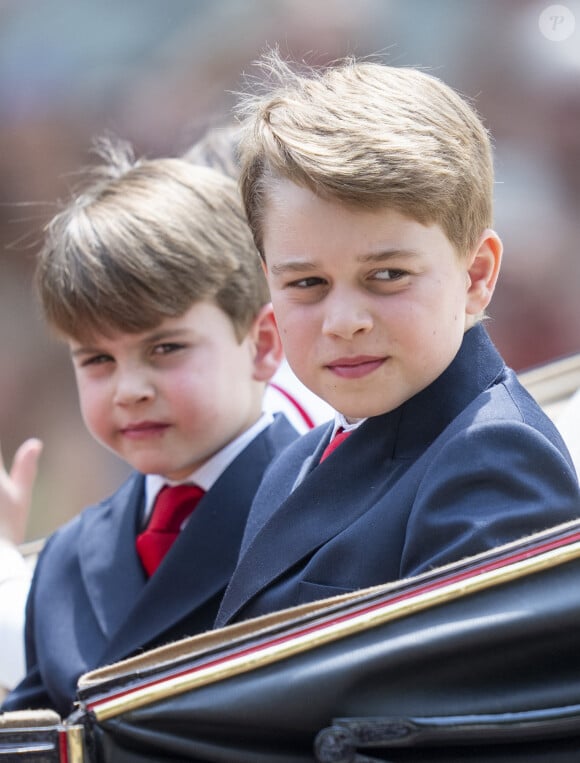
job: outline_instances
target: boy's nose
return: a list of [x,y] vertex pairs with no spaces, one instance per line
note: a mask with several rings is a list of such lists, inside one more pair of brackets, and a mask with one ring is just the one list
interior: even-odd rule
[[332,335],[347,339],[351,338],[356,334],[370,331],[373,325],[372,315],[366,307],[359,300],[338,297],[327,303],[322,330],[325,335]]
[[127,371],[119,373],[116,386],[114,400],[115,404],[122,405],[130,405],[153,398],[154,390],[152,385],[145,374],[134,371]]

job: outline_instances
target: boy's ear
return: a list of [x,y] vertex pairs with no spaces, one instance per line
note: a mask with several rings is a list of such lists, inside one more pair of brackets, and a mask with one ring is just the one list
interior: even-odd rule
[[471,261],[467,272],[468,276],[468,285],[466,311],[468,315],[477,316],[483,312],[491,300],[498,278],[502,258],[503,246],[499,236],[492,229],[485,229],[476,247],[470,256]]
[[277,370],[283,359],[283,349],[274,315],[272,304],[267,304],[260,311],[255,319],[249,332],[254,344],[255,349],[253,378],[257,381],[268,382]]

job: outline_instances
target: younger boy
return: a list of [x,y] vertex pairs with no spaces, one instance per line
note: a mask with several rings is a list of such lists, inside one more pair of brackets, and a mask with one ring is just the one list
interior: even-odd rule
[[[26,641],[28,675],[7,699],[4,709],[51,707],[64,716],[71,711],[78,676],[89,669],[210,627],[237,556],[248,509],[266,466],[297,434],[284,418],[262,415],[263,388],[278,367],[282,353],[265,281],[234,181],[213,170],[172,159],[133,162],[129,154],[109,146],[109,161],[95,181],[52,221],[38,264],[37,281],[46,318],[70,346],[84,421],[94,437],[133,467],[135,471],[113,496],[86,510],[50,538],[38,561],[27,606]],[[162,515],[174,512],[166,496],[186,497],[170,527]],[[166,485],[181,487],[168,493]]]
[[[241,146],[242,192],[254,238],[263,259],[286,356],[297,377],[339,412],[334,425],[320,427],[299,440],[272,466],[253,503],[242,545],[241,554],[220,609],[216,625],[411,575],[579,516],[580,498],[577,478],[561,437],[495,350],[480,320],[496,285],[502,252],[501,240],[491,228],[493,176],[489,137],[473,109],[441,81],[418,71],[354,61],[302,77],[272,54],[263,63],[274,84],[269,91],[247,101],[245,131]],[[340,430],[339,446],[325,458],[325,448]]]

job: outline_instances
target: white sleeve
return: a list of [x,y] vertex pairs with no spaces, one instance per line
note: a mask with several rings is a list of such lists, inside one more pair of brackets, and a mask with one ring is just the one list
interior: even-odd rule
[[566,403],[555,418],[555,422],[569,450],[577,472],[580,477],[580,388]]
[[25,674],[24,633],[25,608],[30,584],[31,574],[25,560],[14,545],[0,537],[0,642],[2,646],[0,650],[0,687],[7,689],[13,688]]

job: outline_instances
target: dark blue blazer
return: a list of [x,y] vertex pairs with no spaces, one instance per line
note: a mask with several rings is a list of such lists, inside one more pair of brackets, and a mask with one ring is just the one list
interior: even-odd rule
[[136,473],[110,498],[84,511],[50,538],[38,561],[27,606],[26,646],[28,674],[7,698],[3,709],[52,708],[64,716],[71,712],[78,677],[85,672],[128,656],[136,652],[211,628],[224,590],[235,565],[249,508],[264,472],[273,457],[297,437],[296,431],[283,416],[276,416],[274,423],[255,438],[224,472],[203,499],[155,574],[147,580],[135,550],[135,538],[139,528],[144,498],[144,477]]
[[238,564],[229,583],[216,622],[217,626],[321,598],[406,577],[580,516],[579,484],[566,447],[556,429],[502,361],[481,324],[467,331],[457,357],[438,379],[394,411],[367,420],[321,464],[318,457],[328,442],[333,425],[322,426],[303,436],[271,466],[252,505]]

